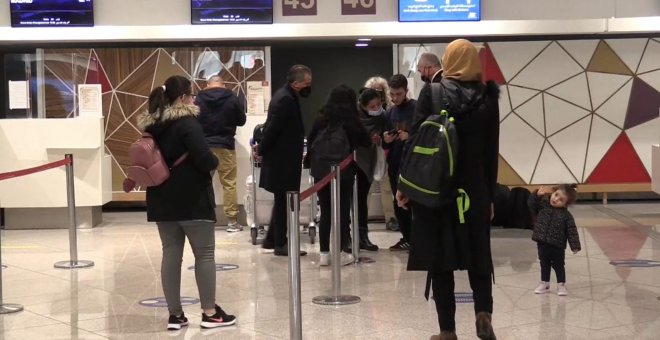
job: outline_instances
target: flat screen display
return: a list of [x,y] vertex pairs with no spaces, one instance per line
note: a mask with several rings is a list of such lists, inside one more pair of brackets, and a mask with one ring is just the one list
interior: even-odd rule
[[192,0],[191,7],[192,24],[271,24],[273,21],[273,0]]
[[480,12],[481,8],[480,4],[481,0],[399,0],[399,22],[426,22],[449,21],[478,21],[481,19]]
[[30,27],[53,26],[94,26],[93,0],[10,0],[10,9],[11,23],[12,27]]

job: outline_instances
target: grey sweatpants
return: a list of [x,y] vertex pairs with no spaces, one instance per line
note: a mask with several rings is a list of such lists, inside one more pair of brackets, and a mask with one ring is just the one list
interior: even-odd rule
[[215,236],[214,223],[205,221],[179,221],[175,222],[161,222],[157,223],[163,249],[161,272],[162,285],[170,315],[179,315],[183,313],[180,294],[182,260],[185,240],[187,236],[195,258],[195,273],[202,309],[214,309],[215,303],[216,273],[214,252],[215,248]]

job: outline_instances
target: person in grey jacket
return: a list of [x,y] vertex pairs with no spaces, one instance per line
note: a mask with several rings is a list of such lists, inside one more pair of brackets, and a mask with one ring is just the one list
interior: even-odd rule
[[574,254],[582,250],[574,218],[567,208],[571,204],[575,201],[577,194],[575,185],[563,184],[555,187],[542,187],[531,194],[527,204],[536,218],[532,239],[537,242],[538,252],[541,268],[541,282],[535,290],[535,294],[544,294],[550,291],[550,280],[551,268],[555,270],[558,284],[558,296],[567,296],[565,270],[564,266],[565,252],[567,241]]

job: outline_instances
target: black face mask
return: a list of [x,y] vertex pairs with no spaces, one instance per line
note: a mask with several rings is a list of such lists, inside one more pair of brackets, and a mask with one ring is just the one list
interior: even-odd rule
[[421,79],[422,81],[426,83],[430,83],[431,81],[427,76],[423,75],[422,74]]
[[310,86],[302,88],[299,92],[299,95],[303,98],[308,98],[311,93],[312,89],[311,86]]

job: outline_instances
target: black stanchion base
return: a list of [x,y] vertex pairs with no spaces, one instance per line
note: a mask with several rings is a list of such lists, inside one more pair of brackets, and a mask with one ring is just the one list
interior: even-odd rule
[[348,295],[342,295],[338,296],[319,296],[313,298],[313,303],[320,305],[331,305],[335,306],[342,305],[347,305],[359,303],[361,301],[360,297],[356,296]]
[[76,261],[64,261],[56,262],[54,265],[55,268],[65,269],[69,269],[86,268],[94,266],[94,262],[93,261],[83,260],[80,260]]
[[0,304],[0,314],[8,314],[23,311],[24,307],[22,305],[18,304],[8,304],[2,303],[4,304]]

